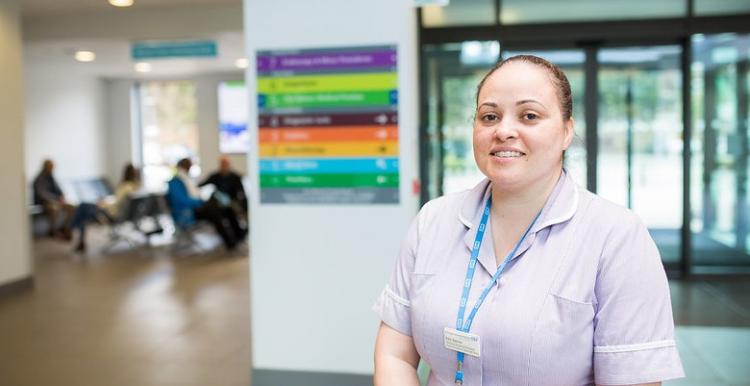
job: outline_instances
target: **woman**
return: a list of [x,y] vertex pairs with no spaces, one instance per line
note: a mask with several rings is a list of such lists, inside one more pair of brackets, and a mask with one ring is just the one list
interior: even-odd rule
[[474,128],[474,154],[476,163],[487,179],[471,190],[430,201],[422,209],[407,234],[390,281],[374,307],[381,318],[375,352],[375,385],[418,385],[416,367],[420,357],[432,367],[428,385],[658,385],[661,381],[684,376],[673,338],[673,323],[667,281],[657,250],[643,223],[631,212],[577,187],[563,168],[563,156],[574,135],[570,86],[561,69],[539,57],[522,55],[499,62],[479,83]]
[[95,204],[89,203],[81,203],[77,208],[72,223],[72,228],[78,231],[78,241],[75,248],[76,252],[86,252],[86,247],[85,237],[86,229],[86,225],[103,217],[107,221],[111,221],[121,215],[120,211],[123,203],[127,200],[130,195],[138,190],[140,186],[139,171],[131,164],[129,163],[124,167],[122,179],[115,190],[114,195],[104,198]]

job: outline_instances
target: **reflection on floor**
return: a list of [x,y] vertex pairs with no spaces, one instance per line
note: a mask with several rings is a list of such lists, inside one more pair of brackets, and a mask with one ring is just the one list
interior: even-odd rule
[[[0,298],[0,386],[102,386],[180,386],[248,385],[250,376],[248,263],[246,247],[230,255],[220,251],[202,255],[172,257],[165,246],[100,256],[95,253],[79,259],[69,253],[70,246],[51,240],[39,240],[34,243],[36,258],[36,290]],[[669,386],[750,386],[750,280],[727,279],[719,281],[672,281],[671,286],[679,347],[688,377],[682,380],[664,383]]]
[[750,280],[735,278],[716,281],[672,281],[670,285],[675,321],[677,325],[676,338],[687,377],[683,379],[664,383],[668,386],[750,386]]
[[209,254],[175,257],[167,256],[168,246],[125,253],[77,258],[70,254],[70,246],[51,240],[39,240],[34,243],[36,258],[35,290],[0,298],[0,386],[91,386],[210,385],[245,386],[249,384],[249,300],[247,248],[243,247],[231,255],[220,250]]

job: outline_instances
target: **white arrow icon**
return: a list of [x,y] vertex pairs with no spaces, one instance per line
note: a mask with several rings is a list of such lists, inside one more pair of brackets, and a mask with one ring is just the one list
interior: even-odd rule
[[385,114],[381,114],[375,117],[375,122],[380,124],[384,124],[388,122],[388,118]]

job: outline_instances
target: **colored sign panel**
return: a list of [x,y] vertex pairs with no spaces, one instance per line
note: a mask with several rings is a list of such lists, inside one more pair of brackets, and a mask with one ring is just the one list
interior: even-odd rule
[[217,57],[217,44],[213,41],[162,41],[160,42],[141,42],[133,43],[131,47],[131,57],[137,60],[182,57]]
[[257,52],[259,129],[260,203],[289,204],[395,204],[399,202],[398,81],[396,69],[397,53],[395,46],[272,51]]

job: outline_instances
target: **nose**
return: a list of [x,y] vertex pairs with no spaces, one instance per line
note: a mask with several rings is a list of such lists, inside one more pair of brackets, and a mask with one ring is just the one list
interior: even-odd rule
[[515,127],[514,123],[507,119],[503,119],[502,121],[498,123],[495,129],[495,137],[501,141],[507,141],[511,139],[515,139],[518,138],[518,133]]

